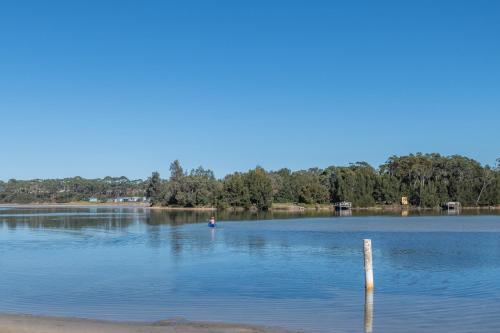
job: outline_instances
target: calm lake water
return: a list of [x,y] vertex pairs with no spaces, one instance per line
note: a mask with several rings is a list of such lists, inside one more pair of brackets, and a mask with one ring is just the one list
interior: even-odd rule
[[276,326],[312,332],[363,332],[365,327],[362,243],[363,238],[372,238],[376,289],[374,296],[373,332],[500,332],[500,215],[420,216],[354,216],[348,217],[275,214],[228,214],[220,216],[216,230],[207,228],[208,213],[164,212],[125,208],[20,209],[2,207],[0,211],[0,313],[22,313],[134,321],[150,321],[176,317],[192,320],[235,322]]

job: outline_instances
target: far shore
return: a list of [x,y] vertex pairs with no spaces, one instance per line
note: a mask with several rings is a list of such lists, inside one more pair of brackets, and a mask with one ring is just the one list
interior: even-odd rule
[[155,206],[151,206],[146,203],[135,203],[131,202],[129,203],[125,202],[119,203],[100,203],[78,202],[70,202],[66,203],[14,203],[0,204],[0,208],[4,207],[33,208],[88,208],[92,207],[105,208],[137,208],[146,209],[161,210],[184,211],[214,211],[218,208],[210,207],[177,207]]
[[191,322],[183,320],[169,320],[147,323],[106,321],[74,318],[37,316],[27,315],[14,315],[0,314],[0,333],[284,333],[293,332],[282,329],[262,327],[249,325],[205,322]]
[[[151,206],[147,203],[135,202],[103,203],[92,203],[84,201],[79,202],[57,203],[6,203],[0,204],[0,208],[4,207],[35,208],[87,208],[91,207],[108,208],[136,208],[156,210],[175,211],[213,211],[222,210],[238,212],[246,210],[242,208],[231,208],[219,209],[216,207],[189,207],[167,206]],[[320,211],[335,211],[334,206],[328,204],[306,205],[290,203],[274,203],[269,211],[280,212],[287,212]],[[352,211],[384,211],[388,212],[411,211],[438,211],[442,209],[438,207],[424,207],[393,205],[378,205],[369,207],[353,207]],[[500,210],[500,205],[495,206],[467,206],[461,207],[461,210]]]

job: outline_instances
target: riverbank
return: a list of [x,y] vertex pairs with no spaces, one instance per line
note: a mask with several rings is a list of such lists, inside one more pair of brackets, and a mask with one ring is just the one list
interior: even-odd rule
[[[311,205],[288,203],[273,203],[271,210],[276,211],[290,211],[294,212],[299,211],[334,211],[335,209],[333,205],[329,204],[309,204]],[[418,207],[414,206],[392,205],[375,205],[377,206],[363,207],[353,207],[352,210],[355,211],[385,211],[390,212],[409,211],[440,211],[443,209],[439,207]],[[479,207],[473,206],[465,206],[460,209],[467,210],[500,210],[500,205],[495,206],[483,206]]]
[[24,203],[20,204],[18,203],[0,204],[0,208],[29,208],[39,209],[40,208],[87,208],[91,207],[110,208],[114,207],[139,208],[150,208],[149,204],[143,203],[100,203],[78,202],[70,202],[68,203]]
[[261,327],[248,325],[244,325],[220,323],[196,322],[190,322],[182,320],[169,320],[151,323],[117,322],[73,318],[51,317],[24,315],[0,315],[0,333],[283,333],[292,332],[281,329]]
[[[108,208],[138,208],[155,210],[176,211],[218,211],[217,207],[187,207],[165,206],[151,206],[147,203],[122,202],[116,203],[91,203],[83,201],[81,202],[57,203],[37,203],[19,204],[15,203],[9,204],[0,204],[0,208],[4,207],[23,208],[87,208],[91,207]],[[277,212],[291,212],[314,211],[334,211],[334,206],[330,204],[309,204],[311,205],[288,203],[274,203],[269,210]],[[412,211],[441,211],[442,209],[438,207],[420,207],[396,205],[379,205],[368,207],[353,207],[352,211],[384,211],[389,212]],[[464,206],[460,210],[500,210],[500,205],[495,206],[483,206],[479,207],[471,206]],[[226,208],[221,210],[238,212],[243,211],[247,211],[243,208],[238,207],[236,208]]]
[[89,208],[93,207],[102,208],[137,208],[157,210],[182,211],[214,211],[218,209],[214,207],[171,207],[157,206],[151,207],[148,203],[134,202],[105,203],[74,202],[69,202],[67,203],[29,203],[23,204],[14,203],[4,204],[0,204],[0,208],[31,208],[35,209],[44,208]]

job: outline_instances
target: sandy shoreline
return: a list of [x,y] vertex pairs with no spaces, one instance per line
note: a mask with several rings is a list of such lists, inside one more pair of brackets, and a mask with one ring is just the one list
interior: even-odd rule
[[0,314],[0,333],[288,333],[292,332],[283,329],[234,324],[199,322],[192,322],[169,320],[151,323],[119,322],[105,321],[74,318],[51,317],[24,315],[4,315]]

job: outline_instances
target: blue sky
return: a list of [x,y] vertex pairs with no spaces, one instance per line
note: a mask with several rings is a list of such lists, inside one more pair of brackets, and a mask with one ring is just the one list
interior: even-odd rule
[[49,1],[0,1],[0,179],[54,178],[71,176],[98,177],[109,175],[145,178],[155,169],[167,177],[169,162],[178,158],[187,169],[201,165],[214,170],[217,176],[259,165],[269,169],[340,165],[363,160],[377,166],[391,155],[415,152],[439,152],[443,154],[463,154],[491,165],[500,155],[500,1],[128,1]]

